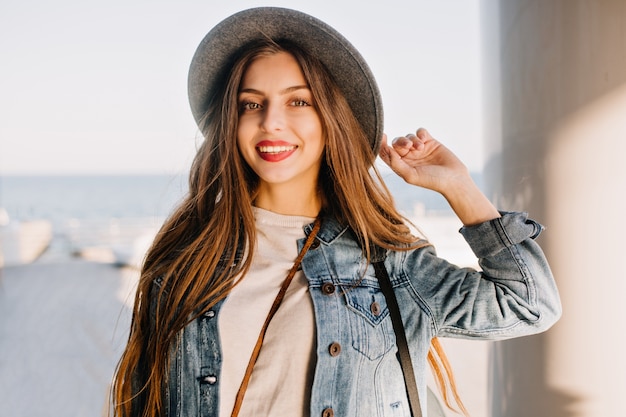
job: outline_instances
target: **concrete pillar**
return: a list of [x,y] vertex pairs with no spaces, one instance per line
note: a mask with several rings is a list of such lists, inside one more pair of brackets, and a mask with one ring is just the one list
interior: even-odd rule
[[549,227],[540,240],[546,251],[559,285],[564,306],[564,317],[554,328],[542,335],[496,343],[491,353],[491,417],[621,417],[625,415],[621,396],[626,393],[626,242],[626,0],[483,0],[483,16],[487,21],[485,27],[486,134],[489,153],[486,175],[494,201],[503,209],[524,209]]

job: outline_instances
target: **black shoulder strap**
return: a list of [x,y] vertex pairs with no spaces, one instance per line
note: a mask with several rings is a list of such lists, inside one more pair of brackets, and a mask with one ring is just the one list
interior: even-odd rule
[[412,417],[422,417],[421,409],[417,385],[415,378],[414,372],[407,341],[398,304],[392,286],[389,276],[383,261],[373,262],[376,275],[388,306],[396,339],[400,364],[402,369]]

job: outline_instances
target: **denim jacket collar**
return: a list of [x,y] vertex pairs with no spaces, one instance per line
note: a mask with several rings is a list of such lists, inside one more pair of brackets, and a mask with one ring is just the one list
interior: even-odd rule
[[[326,245],[330,245],[334,241],[340,237],[349,229],[349,225],[343,225],[337,221],[334,217],[322,215],[322,224],[321,228],[318,233],[317,238],[319,240]],[[314,223],[312,223],[305,226],[304,230],[307,236],[311,233]]]
[[[322,215],[322,225],[320,231],[318,232],[317,239],[326,245],[329,246],[335,241],[347,233],[351,233],[351,230],[349,226],[341,223],[334,217],[330,216],[326,216]],[[386,257],[387,250],[376,245],[371,244],[370,261],[372,263],[384,261]],[[304,230],[307,236],[309,235],[313,228],[314,222],[305,226]]]

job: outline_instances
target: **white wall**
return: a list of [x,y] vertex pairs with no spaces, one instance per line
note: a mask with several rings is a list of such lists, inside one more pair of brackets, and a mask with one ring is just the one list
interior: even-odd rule
[[540,241],[546,251],[559,285],[564,306],[564,317],[554,328],[542,335],[496,344],[491,353],[491,416],[522,417],[624,417],[621,395],[626,391],[626,349],[624,296],[626,292],[626,273],[624,268],[626,227],[624,223],[626,180],[626,2],[621,0],[483,0],[483,16],[495,16],[499,21],[499,40],[486,39],[485,74],[499,60],[501,95],[494,94],[487,84],[486,114],[502,114],[497,118],[486,118],[488,146],[491,150],[487,167],[487,177],[494,200],[504,209],[524,209],[548,227]]

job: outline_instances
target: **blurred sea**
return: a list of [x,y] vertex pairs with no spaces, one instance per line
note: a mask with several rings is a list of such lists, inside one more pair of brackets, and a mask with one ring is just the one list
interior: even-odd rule
[[[50,257],[75,253],[86,247],[103,245],[128,244],[142,234],[153,233],[184,196],[187,190],[187,174],[170,175],[81,176],[0,176],[0,207],[6,211],[12,221],[23,221],[41,219],[50,221],[53,228],[53,240],[45,256]],[[452,213],[443,197],[433,192],[408,185],[391,172],[383,174],[385,182],[390,189],[399,209],[409,217],[424,215],[448,215]],[[480,175],[474,175],[476,179],[480,186]]]
[[155,231],[187,191],[186,175],[133,175],[130,176],[0,176],[0,207],[7,211],[10,221],[46,220],[52,223],[53,238],[45,257],[56,258],[74,254],[88,247],[119,245],[130,245],[138,236]]
[[186,176],[148,175],[144,176],[135,175],[131,176],[0,176],[0,207],[4,208],[13,220],[26,220],[36,218],[45,218],[59,225],[69,219],[90,220],[121,218],[161,217],[167,215],[177,201],[183,196],[187,189]]

